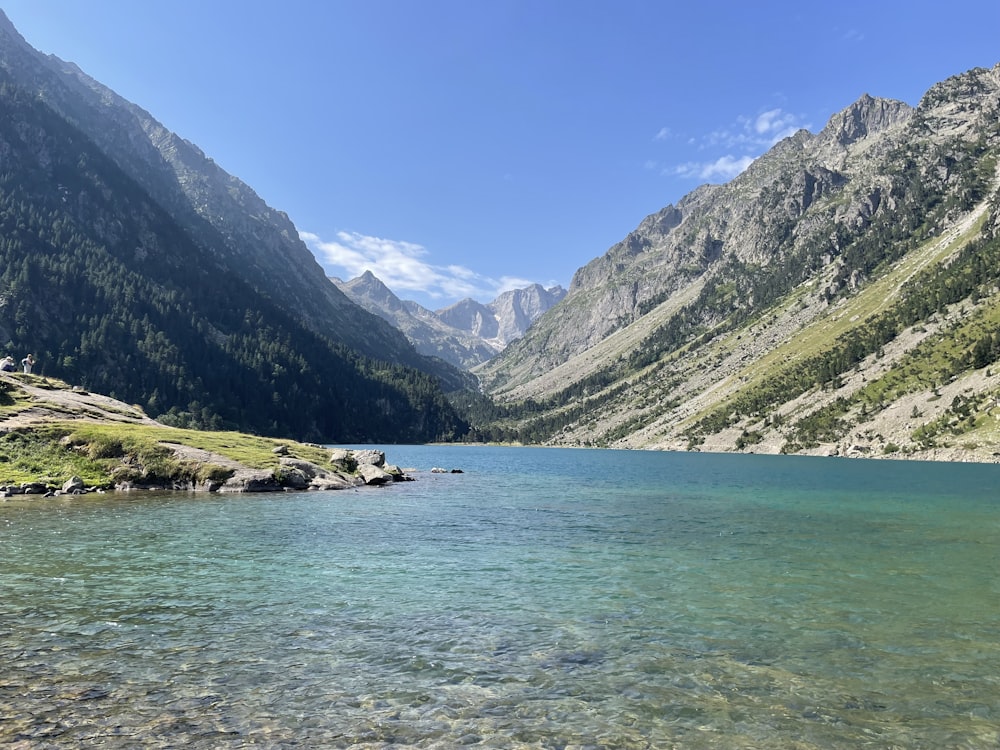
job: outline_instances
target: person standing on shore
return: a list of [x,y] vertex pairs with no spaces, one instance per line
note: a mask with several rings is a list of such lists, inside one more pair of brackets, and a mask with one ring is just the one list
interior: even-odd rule
[[32,354],[28,354],[21,362],[23,366],[23,370],[25,374],[31,374],[33,363],[34,365],[35,361]]

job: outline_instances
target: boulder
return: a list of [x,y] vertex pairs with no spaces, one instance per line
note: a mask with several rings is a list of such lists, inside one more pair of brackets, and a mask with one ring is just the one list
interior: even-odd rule
[[326,473],[324,469],[316,464],[302,459],[287,457],[282,457],[279,462],[283,470],[289,470],[293,469],[298,471],[308,478],[311,479],[316,476]]
[[354,460],[359,467],[363,465],[372,465],[378,467],[383,467],[385,463],[385,452],[375,449],[365,449],[352,451]]
[[393,481],[412,481],[412,478],[407,476],[403,470],[398,465],[387,464],[381,468],[392,477]]
[[[192,491],[214,493],[219,491],[223,484],[223,481],[207,479],[199,483],[192,483]],[[103,491],[99,488],[94,490],[95,492],[100,493]]]
[[301,469],[294,467],[282,467],[277,473],[277,478],[282,487],[301,490],[309,487],[314,476],[308,474]]
[[358,473],[366,485],[382,485],[387,483],[393,481],[393,476],[379,467],[372,464],[363,464],[358,466]]
[[357,468],[357,463],[351,451],[344,449],[332,449],[330,456],[330,463],[338,470],[349,472],[353,472]]
[[266,492],[279,491],[283,489],[272,471],[266,470],[242,469],[237,471],[217,490],[221,493]]
[[64,482],[61,488],[61,493],[71,494],[80,493],[85,491],[85,485],[82,479],[77,476],[73,476],[65,482]]
[[316,464],[300,459],[285,457],[280,460],[281,467],[278,472],[281,484],[286,487],[293,489],[323,490],[344,489],[356,486],[362,481],[341,472],[331,472]]

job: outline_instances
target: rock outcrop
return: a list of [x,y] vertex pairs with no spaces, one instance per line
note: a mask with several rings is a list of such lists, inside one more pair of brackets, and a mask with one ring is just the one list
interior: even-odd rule
[[[15,445],[30,442],[36,429],[54,434],[51,450],[57,461],[45,474],[57,475],[73,453],[100,458],[107,474],[106,480],[88,485],[79,475],[34,481],[5,481],[0,472],[0,497],[19,495],[78,494],[110,490],[167,490],[229,493],[337,490],[411,480],[408,475],[396,466],[386,464],[385,452],[378,449],[325,449],[321,446],[244,436],[249,445],[238,452],[242,455],[256,450],[255,467],[228,456],[190,443],[192,432],[174,429],[149,418],[137,407],[48,378],[17,373],[0,373],[0,395],[26,405],[20,409],[7,406],[0,420],[0,467],[10,465],[1,443],[9,437]],[[92,428],[77,436],[73,424],[87,425],[105,424],[116,437],[99,448],[86,442]],[[157,444],[155,465],[126,445],[125,434],[139,434],[136,443]],[[228,432],[223,442],[239,449],[242,438]],[[98,431],[96,440],[107,439]],[[167,453],[173,460],[162,460]],[[68,459],[57,458],[64,452]]]

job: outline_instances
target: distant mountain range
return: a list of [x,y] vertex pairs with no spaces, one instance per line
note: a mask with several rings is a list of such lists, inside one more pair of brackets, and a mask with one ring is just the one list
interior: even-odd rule
[[443,309],[431,311],[412,301],[402,301],[371,272],[367,270],[363,275],[349,281],[332,278],[333,283],[360,306],[384,319],[403,332],[419,353],[440,358],[458,367],[469,369],[488,361],[513,341],[521,338],[536,319],[565,297],[567,291],[559,285],[546,289],[537,283],[522,289],[506,291],[486,305],[471,299],[465,299]]

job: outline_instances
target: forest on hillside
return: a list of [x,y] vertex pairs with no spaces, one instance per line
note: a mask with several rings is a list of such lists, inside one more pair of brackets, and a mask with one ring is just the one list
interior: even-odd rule
[[450,405],[435,378],[412,369],[366,358],[314,331],[260,291],[252,288],[227,266],[230,260],[214,246],[210,227],[199,237],[179,227],[170,215],[70,123],[61,119],[31,94],[7,82],[0,84],[0,275],[0,352],[19,359],[30,351],[38,361],[36,371],[138,405],[168,424],[243,431],[331,442],[451,440],[465,433],[466,425]]

